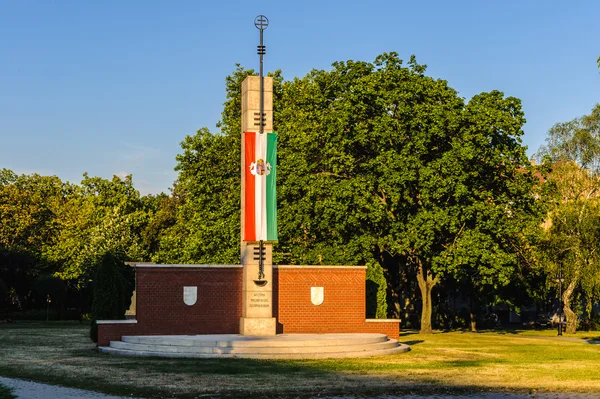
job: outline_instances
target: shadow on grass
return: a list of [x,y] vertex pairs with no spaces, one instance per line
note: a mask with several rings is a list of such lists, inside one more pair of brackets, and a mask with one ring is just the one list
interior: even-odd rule
[[417,345],[424,342],[424,340],[411,340],[409,341],[402,341],[401,343],[408,345],[412,347],[412,346]]
[[404,337],[414,335],[418,335],[419,333],[419,331],[415,330],[402,330],[399,335],[400,337]]

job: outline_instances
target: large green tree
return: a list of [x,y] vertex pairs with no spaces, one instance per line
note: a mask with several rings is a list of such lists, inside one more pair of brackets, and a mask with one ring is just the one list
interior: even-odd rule
[[421,331],[431,332],[431,290],[446,276],[472,281],[478,292],[505,287],[511,282],[518,284],[520,250],[525,247],[524,227],[535,222],[537,213],[530,165],[520,141],[524,119],[519,100],[494,92],[477,95],[467,104],[443,81],[425,76],[425,68],[412,59],[406,68],[394,53],[378,56],[374,63],[355,62],[335,63],[332,71],[314,71],[302,79],[286,82],[278,124],[281,133],[280,184],[281,245],[294,261],[316,263],[344,262],[356,265],[375,258],[386,270],[390,282],[400,266],[413,269],[421,292],[422,306]]
[[600,184],[600,104],[595,106],[590,114],[553,126],[548,133],[546,143],[538,153],[539,158],[547,157],[553,164],[553,170],[549,180],[556,190],[546,227],[546,253],[544,265],[547,271],[550,282],[556,280],[560,270],[563,276],[565,287],[561,298],[567,320],[567,332],[575,332],[577,325],[577,316],[572,307],[573,295],[579,287],[583,290],[586,296],[589,317],[593,303],[598,300],[598,280],[600,276],[600,255],[597,251],[600,245],[599,216]]

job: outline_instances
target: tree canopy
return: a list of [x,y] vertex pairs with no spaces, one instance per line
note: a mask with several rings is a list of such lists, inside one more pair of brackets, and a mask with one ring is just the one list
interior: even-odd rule
[[[475,96],[467,105],[445,81],[425,76],[426,67],[417,63],[414,56],[405,67],[395,52],[378,56],[373,63],[348,61],[335,63],[330,71],[314,70],[304,77],[285,82],[278,71],[274,75],[275,126],[280,138],[278,168],[279,243],[274,250],[275,261],[296,264],[376,264],[384,270],[389,283],[400,267],[414,268],[423,291],[425,332],[429,330],[431,289],[441,278],[471,279],[480,292],[506,286],[519,276],[519,254],[523,247],[523,228],[537,218],[531,169],[520,140],[524,119],[519,100],[496,91]],[[227,81],[227,98],[218,135],[202,129],[182,142],[183,154],[178,156],[178,176],[173,195],[178,203],[175,223],[163,232],[156,260],[192,262],[236,262],[239,258],[239,170],[241,82],[251,72],[239,67]],[[389,285],[389,292],[399,288]]]

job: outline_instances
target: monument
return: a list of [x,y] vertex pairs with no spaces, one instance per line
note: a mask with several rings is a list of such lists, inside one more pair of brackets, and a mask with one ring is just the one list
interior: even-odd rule
[[255,26],[260,30],[260,44],[257,49],[260,59],[260,67],[259,76],[249,76],[242,82],[241,193],[241,261],[243,269],[242,308],[242,316],[240,320],[240,334],[245,335],[267,336],[276,334],[276,319],[273,315],[273,282],[272,243],[277,240],[276,166],[277,133],[273,133],[273,86],[272,78],[263,77],[263,57],[266,49],[263,43],[263,33],[268,25],[268,19],[260,14],[255,20]]
[[241,170],[241,265],[136,264],[136,307],[127,320],[98,320],[98,347],[103,352],[126,355],[155,356],[281,358],[314,358],[371,356],[404,352],[410,348],[397,342],[400,320],[366,319],[366,266],[272,265],[272,247],[278,241],[276,188],[277,166],[277,135],[273,130],[273,79],[263,76],[263,57],[265,53],[263,34],[268,25],[268,19],[260,14],[253,22],[260,32],[260,71],[259,76],[248,76],[242,83]]

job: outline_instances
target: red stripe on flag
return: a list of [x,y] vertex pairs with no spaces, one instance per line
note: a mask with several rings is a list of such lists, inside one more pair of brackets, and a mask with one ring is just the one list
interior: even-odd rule
[[256,151],[255,146],[257,133],[253,132],[244,132],[245,165],[243,165],[245,178],[244,209],[244,241],[256,241],[255,198],[255,176],[252,175],[250,171],[250,164],[256,160]]

